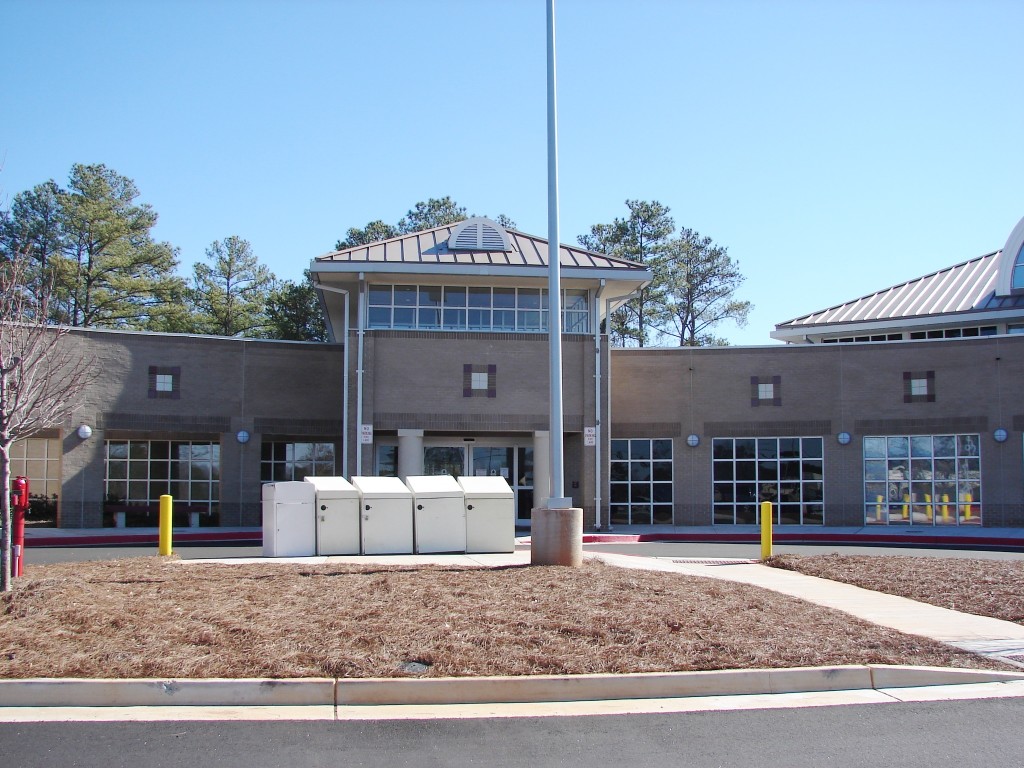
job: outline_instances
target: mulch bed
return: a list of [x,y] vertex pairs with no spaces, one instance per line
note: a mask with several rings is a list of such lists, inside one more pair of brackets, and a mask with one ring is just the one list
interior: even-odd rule
[[580,569],[529,566],[492,569],[436,566],[417,568],[266,563],[229,565],[181,563],[170,558],[149,557],[111,561],[30,566],[13,593],[0,596],[0,677],[240,678],[452,676],[614,673],[883,663],[1006,669],[996,663],[920,637],[910,636],[763,589],[685,575],[621,569],[590,560]]

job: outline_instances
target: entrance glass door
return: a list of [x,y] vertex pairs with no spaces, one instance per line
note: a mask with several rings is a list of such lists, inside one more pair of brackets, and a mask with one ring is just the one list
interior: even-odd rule
[[465,475],[465,449],[461,446],[433,446],[424,448],[424,475],[441,475],[448,474],[454,477]]

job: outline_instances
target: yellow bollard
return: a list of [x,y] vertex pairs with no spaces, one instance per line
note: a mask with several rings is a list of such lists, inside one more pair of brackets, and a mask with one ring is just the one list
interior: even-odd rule
[[902,516],[904,520],[908,520],[910,516],[909,511],[909,494],[904,493],[903,497]]
[[880,522],[883,520],[883,496],[879,495],[876,498],[877,502],[876,507],[876,520]]
[[159,555],[164,556],[172,555],[172,496],[168,495],[160,495],[159,520]]
[[931,522],[933,521],[933,508],[931,503],[932,499],[930,494],[924,494],[924,499],[926,503],[926,516],[928,521]]
[[948,504],[949,500],[949,494],[942,494],[942,503],[941,508],[942,518],[943,522],[948,522],[949,518],[949,508]]
[[963,507],[965,520],[970,520],[972,515],[972,503],[973,499],[972,494],[966,493],[963,497],[965,503]]
[[772,503],[769,501],[763,501],[760,506],[761,514],[761,559],[766,560],[772,556],[772,528],[773,520]]

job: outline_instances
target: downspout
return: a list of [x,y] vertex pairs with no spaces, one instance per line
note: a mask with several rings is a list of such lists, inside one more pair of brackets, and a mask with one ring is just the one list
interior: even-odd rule
[[602,529],[601,519],[602,483],[601,443],[602,437],[602,399],[601,376],[601,342],[600,319],[600,302],[606,287],[606,281],[602,278],[594,299],[593,312],[595,355],[595,497],[595,528],[599,533]]
[[354,474],[358,475],[362,473],[362,431],[363,409],[364,359],[364,350],[366,290],[365,272],[360,272],[358,276],[359,282],[359,302],[357,312],[357,398],[356,409],[357,413],[356,454],[356,470]]
[[348,472],[349,420],[348,408],[349,404],[349,331],[350,291],[316,282],[312,285],[318,290],[344,294],[344,311],[343,334],[344,341],[343,358],[343,430],[342,453],[342,476]]
[[[607,387],[609,392],[608,421],[609,459],[610,457],[611,414],[611,385],[612,387],[610,357],[611,353],[610,330],[610,308],[613,302],[630,298],[634,294],[630,293],[625,295],[610,297],[605,300],[605,311],[604,315],[609,324],[609,367],[605,377],[607,380]],[[609,518],[608,531],[613,531],[610,506],[609,507]],[[597,435],[601,435],[600,430]]]

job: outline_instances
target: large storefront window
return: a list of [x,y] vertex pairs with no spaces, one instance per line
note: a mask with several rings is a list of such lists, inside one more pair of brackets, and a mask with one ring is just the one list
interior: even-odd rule
[[982,516],[980,453],[980,436],[976,434],[952,435],[870,436],[863,439],[865,522],[870,525],[980,525]]
[[[219,506],[220,444],[215,442],[147,440],[108,440],[105,445],[105,514],[125,513],[125,525],[152,526],[157,524],[160,495],[172,495],[177,513],[198,512],[206,516],[203,524],[216,524]],[[184,524],[184,520],[176,520],[174,524]]]
[[264,442],[261,447],[261,482],[301,481],[307,476],[333,476],[335,472],[335,449],[333,443],[301,442]]
[[766,438],[714,438],[713,443],[713,492],[715,524],[756,524],[759,520],[759,503],[772,501],[775,522],[784,525],[822,525],[824,521],[823,488],[823,440],[819,437],[770,437]]
[[[390,285],[371,285],[369,289],[368,328],[375,329],[462,331],[542,332],[547,330],[548,295],[546,290],[538,288]],[[564,290],[562,306],[563,333],[588,333],[590,328],[588,292],[584,290]]]
[[11,477],[23,476],[29,479],[30,506],[25,521],[26,525],[38,525],[55,526],[57,522],[59,496],[61,489],[61,441],[56,438],[29,438],[13,442],[10,453]]
[[671,439],[635,439],[611,439],[610,472],[610,512],[612,525],[628,525],[672,524],[673,520],[673,452]]

